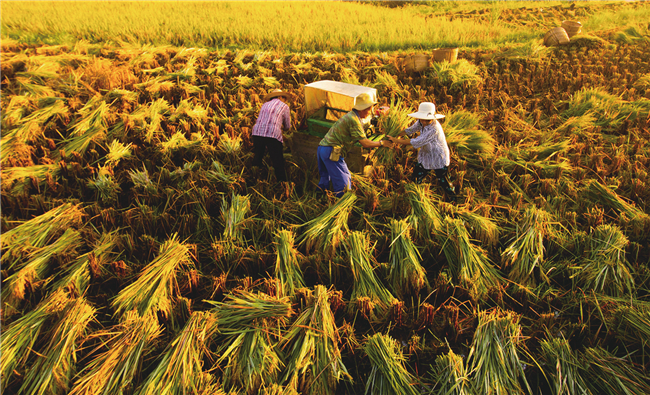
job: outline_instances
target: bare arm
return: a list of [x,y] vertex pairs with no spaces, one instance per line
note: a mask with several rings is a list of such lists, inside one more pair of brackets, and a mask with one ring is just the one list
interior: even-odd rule
[[373,141],[369,139],[362,139],[358,142],[365,148],[369,148],[388,147],[393,147],[393,143],[390,141],[383,140],[377,141]]

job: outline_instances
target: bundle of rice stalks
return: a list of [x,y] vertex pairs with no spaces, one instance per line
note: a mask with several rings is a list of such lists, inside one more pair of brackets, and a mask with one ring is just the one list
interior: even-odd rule
[[217,315],[217,323],[220,334],[225,338],[219,351],[221,355],[216,364],[227,361],[223,371],[223,378],[224,386],[229,389],[242,388],[247,394],[255,394],[261,386],[277,382],[277,377],[283,367],[283,363],[276,349],[277,341],[280,337],[280,328],[286,325],[289,317],[293,314],[291,303],[288,298],[276,298],[261,293],[255,294],[245,291],[241,291],[236,294],[229,295],[227,302],[209,302],[216,306],[214,310]]
[[295,390],[302,386],[304,394],[335,394],[338,381],[345,379],[352,380],[342,360],[341,352],[339,348],[340,339],[334,316],[331,310],[329,299],[331,294],[323,285],[317,285],[309,298],[308,305],[297,318],[282,339],[282,348],[292,345],[289,352],[284,376],[282,382],[290,381],[286,387]]
[[47,330],[53,317],[65,308],[70,299],[67,293],[62,290],[58,290],[50,295],[44,300],[33,310],[25,314],[7,326],[4,326],[0,340],[0,353],[2,357],[0,360],[0,373],[4,385],[6,386],[15,369],[26,366],[27,359],[34,348],[36,342],[42,331]]
[[227,187],[229,187],[241,180],[241,173],[242,175],[244,170],[243,168],[239,175],[229,173],[226,169],[219,161],[213,160],[211,168],[205,174],[206,178],[211,182],[216,182],[224,184]]
[[242,148],[243,142],[242,138],[239,136],[231,137],[228,133],[224,133],[219,136],[219,140],[217,146],[217,148],[219,151],[232,156],[239,154]]
[[443,228],[438,237],[452,274],[460,283],[463,287],[467,289],[474,298],[480,299],[486,295],[490,289],[499,288],[505,281],[498,272],[492,265],[483,249],[471,243],[468,232],[462,220],[446,217],[443,223]]
[[455,62],[433,62],[430,68],[426,70],[426,78],[429,80],[438,80],[439,83],[449,86],[451,91],[458,90],[462,88],[466,85],[470,87],[475,87],[482,83],[483,79],[480,74],[480,70],[478,66],[464,59],[460,59]]
[[170,314],[178,293],[177,277],[177,271],[195,269],[188,246],[179,241],[176,233],[161,245],[158,256],[144,269],[136,281],[124,288],[114,299],[111,304],[115,311],[114,315],[125,314],[133,310],[142,316],[159,313],[166,317]]
[[294,295],[296,290],[305,286],[302,271],[298,259],[298,252],[294,245],[295,243],[295,237],[293,232],[289,230],[284,229],[276,232],[274,243],[276,247],[276,255],[275,276],[280,282],[281,296],[290,296]]
[[129,170],[128,174],[137,191],[138,189],[142,190],[148,194],[153,194],[157,193],[158,189],[157,187],[150,178],[148,171],[143,163],[143,170]]
[[355,304],[362,302],[364,298],[368,298],[372,306],[368,319],[373,322],[382,322],[386,317],[394,298],[392,294],[383,286],[374,272],[372,248],[366,235],[362,232],[354,231],[349,234],[344,244],[347,252],[354,281],[351,297],[350,310],[355,312]]
[[611,395],[623,394],[638,395],[645,395],[650,393],[650,386],[647,373],[643,368],[641,370],[633,366],[627,359],[618,357],[600,347],[588,348],[582,353],[582,358],[589,367],[586,377],[587,382],[590,386],[594,394]]
[[475,211],[471,211],[467,209],[457,208],[457,207],[447,203],[442,203],[441,206],[449,211],[451,215],[456,217],[464,221],[467,227],[473,234],[474,238],[491,247],[496,245],[499,241],[499,235],[500,231],[498,223],[484,216],[479,214]]
[[548,277],[543,268],[544,254],[545,250],[544,243],[544,239],[551,231],[550,227],[551,215],[535,206],[529,206],[525,211],[523,220],[517,223],[516,229],[516,233],[511,242],[502,253],[501,257],[504,268],[510,268],[509,278],[513,281],[525,286],[535,286],[537,282],[533,272],[536,270],[541,280],[548,282]]
[[596,88],[588,89],[586,88],[574,94],[569,102],[569,106],[562,114],[563,118],[578,117],[587,114],[589,114],[595,117],[595,125],[601,127],[603,131],[616,131],[627,121],[634,121],[637,119],[646,119],[650,113],[650,101],[644,100],[633,102],[624,101],[619,97],[611,94],[606,91]]
[[221,216],[224,223],[223,239],[229,241],[243,241],[243,231],[245,223],[249,220],[248,214],[250,210],[250,199],[248,195],[243,196],[234,194],[233,192],[230,204],[228,204],[225,198],[223,199],[221,209]]
[[650,305],[629,304],[630,300],[617,301],[616,314],[619,325],[617,329],[617,333],[626,340],[634,342],[641,342],[643,348],[648,348],[650,336]]
[[299,242],[306,245],[307,253],[314,248],[333,255],[335,250],[343,238],[344,233],[348,230],[348,218],[352,210],[357,199],[356,195],[350,192],[346,192],[337,202],[318,217],[306,222],[301,226],[306,227],[305,231],[299,238]]
[[563,338],[552,338],[543,340],[540,344],[540,361],[546,378],[554,394],[589,394],[588,379],[585,374],[587,365],[572,350],[567,340]]
[[145,130],[145,142],[151,143],[154,138],[158,139],[160,134],[163,132],[161,125],[165,115],[166,117],[170,112],[170,106],[168,102],[161,98],[151,103],[148,109],[144,114],[149,118],[149,122]]
[[442,221],[442,217],[439,210],[434,204],[434,196],[428,185],[409,183],[405,187],[406,197],[411,210],[408,220],[414,229],[416,229],[423,239],[428,239],[432,234],[436,234],[441,227]]
[[55,180],[61,173],[61,167],[57,164],[48,164],[44,165],[37,165],[22,167],[3,167],[1,174],[2,179],[1,182],[3,193],[11,191],[11,195],[22,195],[28,192],[30,187],[35,187],[39,189],[48,180]]
[[99,239],[93,245],[92,251],[79,256],[76,260],[63,266],[61,278],[52,284],[50,290],[56,290],[63,288],[73,295],[81,296],[86,293],[91,277],[101,272],[103,266],[109,262],[114,255],[114,250],[120,246],[119,237],[116,231],[109,233],[103,233]]
[[205,143],[205,139],[202,133],[192,133],[190,141],[187,139],[184,132],[179,131],[175,133],[165,141],[161,143],[161,152],[165,155],[169,156],[175,152],[183,150],[194,151],[200,149],[204,149],[209,146]]
[[182,330],[166,348],[160,361],[135,393],[135,395],[146,395],[156,393],[174,395],[183,395],[189,392],[201,395],[210,385],[213,377],[203,371],[203,355],[209,352],[208,347],[214,333],[217,329],[216,318],[212,312],[194,312],[191,316]]
[[388,281],[395,293],[403,300],[407,294],[417,294],[424,287],[429,285],[426,276],[426,271],[420,263],[421,259],[420,253],[410,237],[410,225],[406,219],[400,220],[391,219],[390,223],[391,235],[389,262],[390,267],[389,272]]
[[95,190],[98,198],[103,204],[110,204],[116,202],[118,195],[121,191],[120,185],[106,168],[100,166],[97,176],[93,180],[88,181],[87,185],[90,189]]
[[[408,109],[403,105],[402,101],[398,99],[397,101],[391,101],[389,112],[379,118],[379,129],[387,136],[397,137],[404,129],[408,127],[411,120],[408,116]],[[394,148],[380,147],[375,150],[373,154],[377,164],[394,164],[396,159],[396,152]]]
[[392,395],[396,394],[411,395],[416,395],[420,393],[416,379],[406,368],[406,359],[402,353],[399,342],[387,335],[377,333],[366,339],[363,349],[370,359],[372,368],[366,383],[366,387],[365,394],[380,395]]
[[69,301],[61,313],[61,317],[55,327],[49,339],[48,345],[40,351],[39,357],[30,368],[18,393],[43,394],[65,394],[69,390],[76,370],[75,366],[77,361],[76,350],[86,331],[86,327],[94,318],[96,310],[82,298]]
[[[491,311],[479,311],[478,317],[479,321],[472,343],[468,359],[468,365],[472,373],[472,382],[475,393],[488,395],[497,394],[517,394],[532,393],[525,376],[522,362],[519,357],[518,349],[523,346],[523,340],[519,323],[520,317],[513,312],[493,310]],[[525,388],[521,386],[525,383]]]
[[375,211],[379,207],[380,201],[379,202],[380,193],[382,193],[379,188],[375,186],[369,178],[357,173],[351,173],[352,183],[355,193],[360,192],[361,197],[365,197],[365,209],[371,213]]
[[130,143],[126,146],[118,140],[113,140],[108,146],[108,152],[105,158],[105,166],[113,166],[117,165],[120,161],[124,159],[128,159],[132,157],[132,150],[131,152],[132,144]]
[[447,354],[439,355],[435,361],[435,366],[430,372],[431,377],[436,383],[429,393],[431,395],[471,395],[473,394],[469,377],[470,373],[465,366],[463,358],[450,350]]
[[496,145],[496,141],[489,132],[481,129],[481,117],[471,112],[461,110],[449,114],[446,118],[444,126],[444,130],[449,147],[455,149],[459,156],[470,158],[476,156],[484,158],[488,158],[493,155]]
[[136,311],[130,311],[125,314],[120,324],[114,327],[93,335],[93,337],[106,337],[99,347],[106,349],[98,355],[80,372],[69,395],[98,395],[121,394],[129,392],[140,370],[143,356],[147,354],[153,342],[161,333],[162,329],[153,315],[149,314],[141,316]]
[[600,203],[617,211],[626,215],[627,217],[639,222],[642,224],[642,230],[645,225],[650,223],[650,215],[647,214],[642,210],[624,200],[617,194],[609,188],[595,180],[592,180],[585,190],[586,196],[593,201]]
[[74,205],[69,202],[48,211],[41,215],[22,223],[7,231],[3,232],[1,241],[2,245],[2,251],[3,269],[11,269],[15,261],[11,258],[18,258],[35,248],[40,248],[45,246],[67,229],[73,227],[77,227],[81,222],[85,215],[78,205]]
[[634,284],[634,278],[626,259],[625,250],[630,242],[620,229],[611,225],[600,225],[592,231],[587,241],[587,246],[585,250],[586,257],[581,259],[572,269],[576,272],[572,277],[579,286],[613,296],[619,296],[633,293],[635,289]]
[[1,292],[2,304],[5,314],[12,314],[18,307],[18,302],[24,300],[27,291],[35,290],[45,278],[50,268],[50,260],[56,256],[71,253],[82,245],[83,241],[78,231],[70,229],[67,229],[64,234],[51,244],[34,250],[26,256],[26,262],[17,264],[16,271],[4,280]]

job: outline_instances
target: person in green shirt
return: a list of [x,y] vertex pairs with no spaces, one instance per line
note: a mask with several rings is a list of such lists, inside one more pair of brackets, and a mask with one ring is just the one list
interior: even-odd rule
[[377,102],[373,100],[369,94],[363,93],[355,98],[355,104],[352,110],[337,120],[321,141],[317,150],[318,168],[320,177],[318,186],[323,191],[328,190],[331,181],[333,190],[338,197],[342,196],[346,189],[351,189],[351,174],[344,159],[345,155],[352,145],[358,141],[363,148],[376,148],[382,146],[393,147],[393,143],[389,141],[373,141],[367,138],[361,120],[373,113],[374,106]]

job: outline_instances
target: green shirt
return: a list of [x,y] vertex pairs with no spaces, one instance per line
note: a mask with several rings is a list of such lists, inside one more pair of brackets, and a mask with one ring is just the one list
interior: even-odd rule
[[343,151],[345,152],[357,141],[367,138],[362,125],[361,121],[354,110],[352,110],[337,120],[319,144],[321,146],[344,146]]

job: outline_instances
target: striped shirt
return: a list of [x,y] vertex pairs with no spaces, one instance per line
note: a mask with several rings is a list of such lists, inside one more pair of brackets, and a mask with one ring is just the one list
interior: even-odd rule
[[290,129],[291,119],[289,106],[278,98],[273,98],[262,105],[256,122],[252,130],[252,135],[255,136],[275,138],[281,142],[283,142],[282,128],[286,130]]
[[425,127],[418,121],[405,130],[406,133],[409,137],[420,130],[420,136],[410,139],[410,144],[415,148],[419,148],[417,159],[426,170],[440,169],[450,165],[450,151],[441,125],[436,119],[431,123]]

